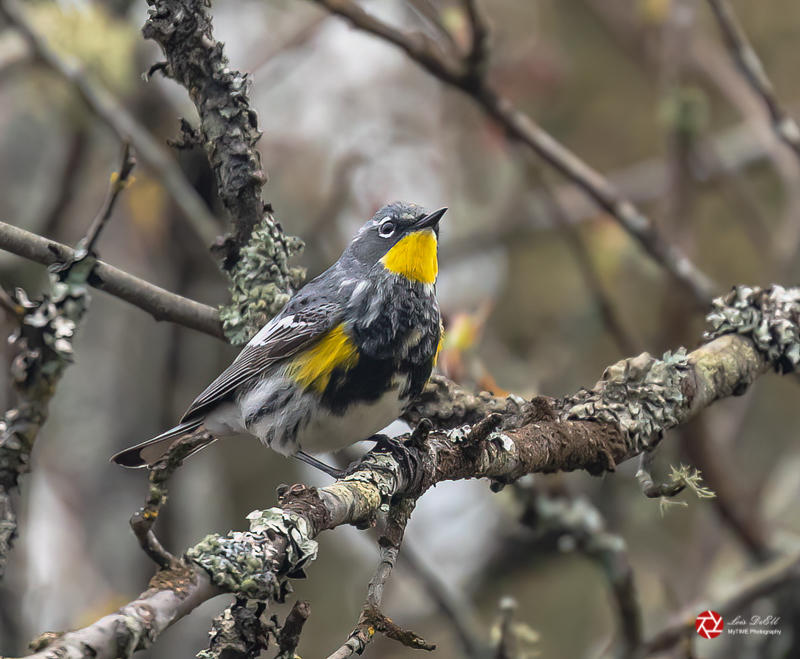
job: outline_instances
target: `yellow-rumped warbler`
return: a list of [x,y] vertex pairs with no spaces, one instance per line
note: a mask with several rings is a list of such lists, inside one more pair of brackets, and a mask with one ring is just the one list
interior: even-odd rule
[[177,426],[147,441],[114,455],[112,461],[127,467],[151,466],[179,439],[203,427],[215,438],[241,434],[253,435],[278,453],[298,458],[335,476],[339,473],[306,453],[333,451],[369,437],[393,421],[420,392],[431,375],[443,332],[434,288],[438,272],[438,225],[447,208],[429,213],[415,204],[396,202],[382,208],[361,229],[334,265],[299,290],[281,311],[255,335],[230,366],[195,399]]

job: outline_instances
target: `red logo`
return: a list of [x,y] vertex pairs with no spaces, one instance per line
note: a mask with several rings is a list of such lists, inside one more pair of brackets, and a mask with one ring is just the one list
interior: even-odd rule
[[697,616],[695,623],[695,627],[698,634],[702,637],[708,639],[714,639],[722,633],[724,626],[724,622],[722,616],[718,613],[712,610],[706,610]]

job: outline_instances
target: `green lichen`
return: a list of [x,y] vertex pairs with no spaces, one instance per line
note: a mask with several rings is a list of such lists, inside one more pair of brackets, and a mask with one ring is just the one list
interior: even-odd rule
[[755,287],[737,286],[728,295],[715,299],[712,303],[712,309],[706,318],[712,329],[703,334],[706,340],[711,340],[723,335],[733,333],[747,336],[778,372],[787,373],[796,370],[800,362],[800,288],[787,289],[776,284],[767,289]]
[[629,443],[629,448],[638,453],[655,445],[660,439],[663,431],[680,423],[687,403],[681,384],[690,367],[685,349],[674,352],[666,352],[660,360],[645,352],[637,357],[623,360],[607,368],[602,378],[592,390],[583,390],[566,400],[564,407],[567,419],[598,420],[615,424],[623,431]]
[[307,520],[302,516],[275,507],[265,510],[257,510],[250,513],[247,517],[250,522],[250,532],[257,534],[280,533],[288,538],[289,542],[286,548],[286,560],[292,571],[302,568],[317,557],[318,543],[310,537],[311,528]]
[[[283,593],[280,577],[297,571],[317,557],[317,543],[309,537],[310,527],[304,518],[277,508],[249,513],[250,532],[234,531],[223,537],[217,534],[209,535],[187,551],[186,556],[208,572],[214,584],[225,590],[247,598],[264,601],[282,599]],[[283,563],[276,567],[274,563],[275,555],[269,550],[276,534],[287,539]]]
[[702,475],[700,470],[682,464],[677,469],[674,465],[670,465],[671,471],[669,477],[672,484],[685,486],[699,498],[716,498],[715,492],[703,484]]
[[255,537],[251,534],[242,532],[231,532],[225,537],[215,534],[210,534],[186,552],[186,557],[200,566],[208,572],[214,584],[227,591],[252,599],[265,600],[274,599],[280,592],[280,585],[278,579],[271,571],[267,559],[260,544],[265,539]]
[[363,458],[359,469],[343,478],[343,482],[363,482],[374,486],[378,489],[381,499],[381,509],[385,508],[396,491],[399,478],[398,470],[399,466],[397,460],[390,453],[372,452]]
[[304,268],[285,266],[289,257],[302,250],[302,241],[294,237],[279,236],[274,220],[267,213],[259,226],[255,228],[247,245],[241,250],[240,257],[231,272],[231,303],[220,308],[220,317],[226,337],[234,345],[243,345],[285,305],[291,295],[303,282],[305,275]]

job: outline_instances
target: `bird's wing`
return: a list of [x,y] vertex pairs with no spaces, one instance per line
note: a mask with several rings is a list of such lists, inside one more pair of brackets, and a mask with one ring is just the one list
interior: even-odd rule
[[240,385],[258,376],[275,363],[293,355],[316,341],[340,321],[340,307],[332,303],[315,303],[312,308],[306,307],[292,310],[288,307],[265,326],[247,345],[232,364],[224,371],[196,398],[180,421],[186,421],[194,418],[227,397]]

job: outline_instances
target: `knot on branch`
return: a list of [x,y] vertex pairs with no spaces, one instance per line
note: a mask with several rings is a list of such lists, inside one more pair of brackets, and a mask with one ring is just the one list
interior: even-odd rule
[[622,431],[631,453],[639,453],[656,445],[664,430],[680,423],[689,401],[683,390],[683,383],[690,367],[685,348],[673,352],[666,352],[660,360],[647,353],[620,361],[606,369],[601,380],[590,390],[583,389],[563,401],[562,405],[567,419],[600,421],[614,424]]
[[455,383],[440,375],[433,375],[420,396],[404,413],[403,418],[414,425],[424,418],[428,418],[436,429],[452,429],[465,424],[473,425],[488,415],[494,413],[505,415],[520,414],[527,404],[521,397],[512,395],[505,398],[499,398],[485,391],[474,394],[460,387]]
[[196,655],[197,659],[231,659],[257,657],[268,648],[270,636],[277,634],[275,621],[267,621],[262,618],[267,606],[261,602],[249,603],[239,599],[214,618],[210,634],[209,649],[200,652]]
[[212,533],[186,552],[186,556],[208,572],[214,584],[225,590],[249,599],[282,601],[287,591],[285,582],[280,581],[277,576],[292,576],[301,573],[303,566],[317,557],[317,542],[310,537],[311,531],[308,521],[301,516],[278,508],[271,508],[263,511],[255,511],[249,514],[250,528],[248,532],[231,532],[224,537]]
[[[305,276],[305,269],[297,267],[287,268],[288,255],[302,250],[302,242],[292,237],[285,237],[279,242],[275,235],[275,222],[268,215],[254,231],[246,246],[241,250],[239,259],[229,272],[231,280],[231,303],[220,308],[220,316],[226,336],[233,345],[244,344],[286,304],[292,291],[301,285]],[[288,271],[288,282],[283,272]]]
[[767,289],[757,287],[737,286],[726,296],[717,298],[712,302],[712,309],[706,318],[712,329],[703,334],[705,339],[710,340],[726,334],[740,334],[748,337],[779,373],[786,373],[796,370],[800,361],[800,289],[774,285]]

